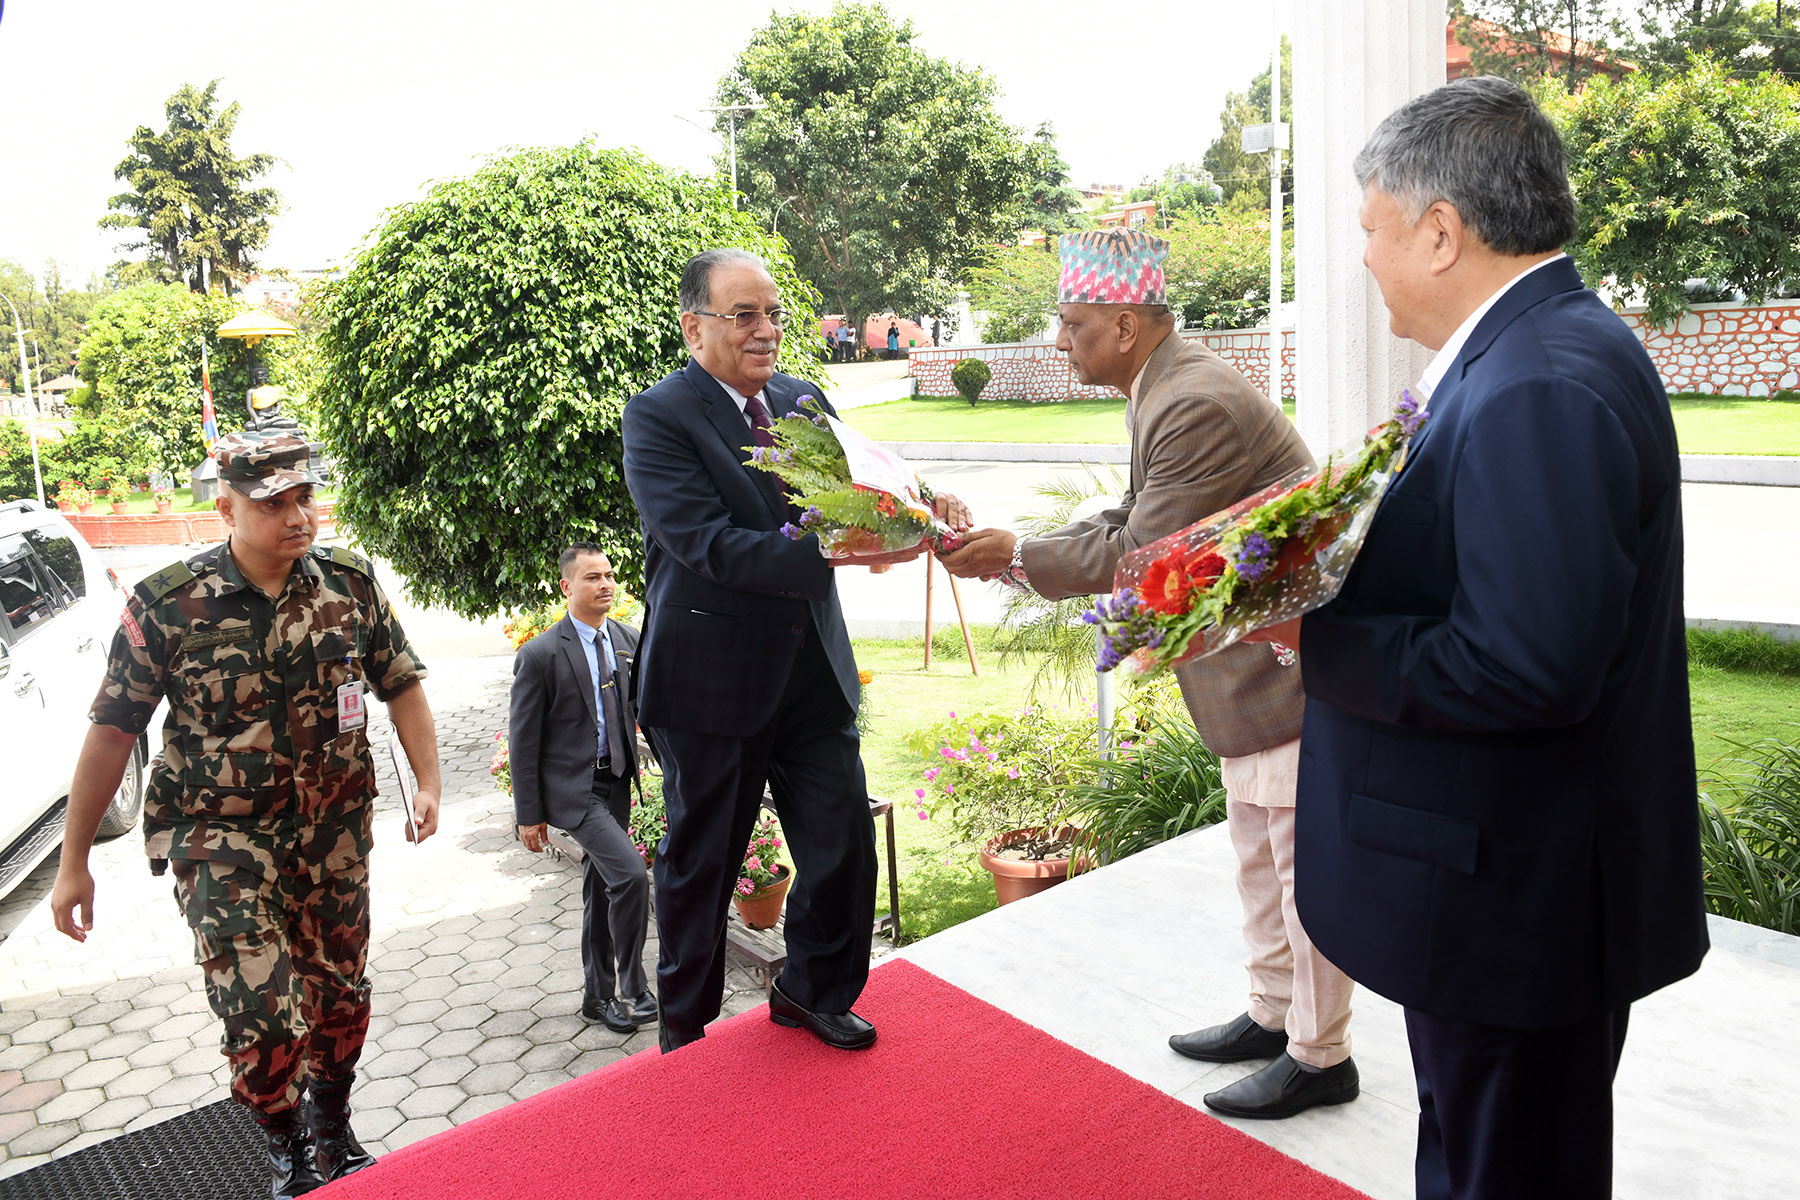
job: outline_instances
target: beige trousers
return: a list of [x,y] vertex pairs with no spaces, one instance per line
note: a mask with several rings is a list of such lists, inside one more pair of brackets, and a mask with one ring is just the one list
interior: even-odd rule
[[1244,913],[1244,936],[1249,952],[1247,968],[1251,983],[1249,1016],[1265,1029],[1286,1029],[1289,1056],[1317,1069],[1335,1066],[1350,1056],[1348,1029],[1353,982],[1319,953],[1300,924],[1294,901],[1294,808],[1299,750],[1298,739],[1250,755],[1220,760],[1227,797],[1228,827],[1238,864],[1237,882]]

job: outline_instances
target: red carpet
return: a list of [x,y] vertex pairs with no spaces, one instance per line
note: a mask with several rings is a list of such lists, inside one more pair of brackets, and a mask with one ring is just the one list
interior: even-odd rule
[[672,1055],[640,1054],[387,1155],[376,1166],[314,1194],[325,1200],[589,1200],[596,1197],[912,1198],[918,1200],[1021,1195],[1349,1200],[1359,1193],[996,1009],[904,960],[876,968],[856,1009],[881,1029],[874,1049],[852,1053],[827,1049],[804,1032],[774,1026],[760,1007],[713,1027],[707,1038]]

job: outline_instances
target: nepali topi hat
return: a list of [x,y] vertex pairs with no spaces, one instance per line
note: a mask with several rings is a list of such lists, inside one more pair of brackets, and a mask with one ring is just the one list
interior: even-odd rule
[[1170,242],[1137,229],[1110,229],[1062,235],[1060,240],[1061,270],[1057,303],[1079,303],[1165,305],[1168,299],[1163,263],[1168,254]]
[[214,446],[212,454],[219,468],[220,478],[251,500],[265,499],[299,485],[323,486],[325,482],[310,466],[310,444],[305,438],[286,432],[268,432],[245,430],[222,437]]

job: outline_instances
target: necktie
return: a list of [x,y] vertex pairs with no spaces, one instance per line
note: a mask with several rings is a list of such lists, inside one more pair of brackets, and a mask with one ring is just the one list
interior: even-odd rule
[[610,664],[605,641],[597,635],[595,641],[600,687],[600,698],[604,720],[610,768],[615,777],[622,776],[628,766],[623,737],[624,718],[613,671]]
[[750,419],[754,443],[761,447],[773,447],[775,443],[772,433],[770,415],[759,396],[748,396],[746,400],[746,412]]

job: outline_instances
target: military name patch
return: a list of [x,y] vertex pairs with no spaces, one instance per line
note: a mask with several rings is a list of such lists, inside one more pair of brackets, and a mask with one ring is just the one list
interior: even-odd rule
[[144,648],[146,643],[143,633],[127,605],[121,615],[121,623],[131,645],[140,648]]
[[194,651],[221,645],[251,640],[254,631],[247,627],[237,627],[190,632],[184,635],[182,642],[183,650]]

